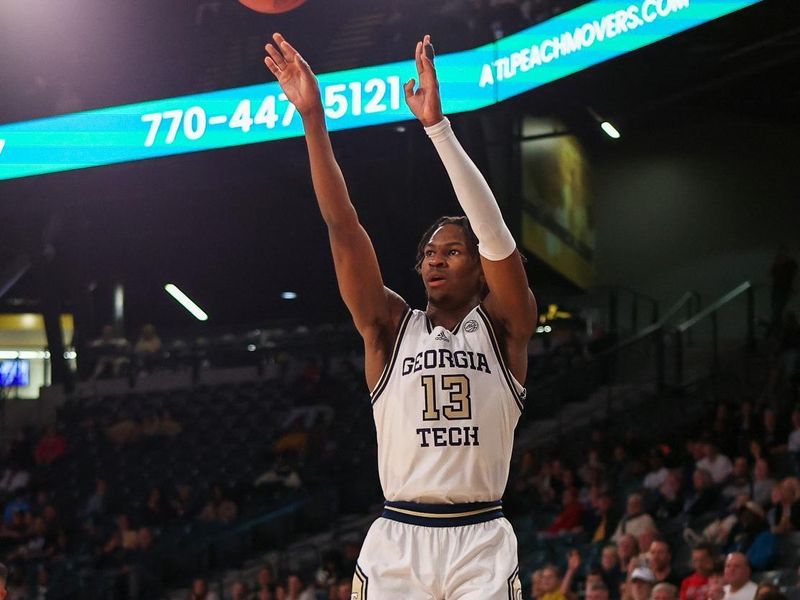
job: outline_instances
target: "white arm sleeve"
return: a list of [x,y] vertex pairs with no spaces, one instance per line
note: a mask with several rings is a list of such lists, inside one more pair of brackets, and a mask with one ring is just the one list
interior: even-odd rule
[[516,244],[503,218],[494,196],[485,179],[458,141],[451,127],[449,120],[445,117],[442,121],[425,129],[440,157],[451,180],[456,196],[478,239],[480,255],[491,261],[497,261],[507,258],[516,250]]

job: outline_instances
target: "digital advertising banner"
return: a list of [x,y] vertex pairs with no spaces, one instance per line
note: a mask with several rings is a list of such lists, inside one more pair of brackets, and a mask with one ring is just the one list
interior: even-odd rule
[[[88,111],[16,123],[0,125],[0,180],[4,180],[288,138],[302,135],[301,119],[274,81],[256,85]],[[478,48],[436,57],[445,113],[454,114],[489,106],[764,0],[596,0],[523,31]],[[396,122],[412,119],[403,99],[402,83],[416,75],[413,60],[322,74],[319,78],[329,126],[334,131]]]

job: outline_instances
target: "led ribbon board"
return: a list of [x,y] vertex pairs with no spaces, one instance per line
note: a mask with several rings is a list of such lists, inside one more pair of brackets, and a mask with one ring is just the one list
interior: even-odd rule
[[[0,126],[0,180],[282,139],[302,135],[302,120],[274,82],[95,110]],[[597,0],[488,45],[461,52],[441,55],[436,60],[445,112],[450,114],[483,108],[764,0]],[[416,75],[413,60],[323,74],[319,78],[330,130],[335,131],[412,119],[403,99],[402,83]]]

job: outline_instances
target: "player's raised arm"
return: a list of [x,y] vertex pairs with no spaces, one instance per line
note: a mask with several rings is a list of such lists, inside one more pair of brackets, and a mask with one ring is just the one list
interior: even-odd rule
[[334,156],[327,130],[318,82],[307,61],[278,33],[273,35],[274,42],[266,45],[266,65],[275,76],[288,99],[297,109],[302,118],[309,155],[313,185],[322,217],[327,225],[340,292],[365,342],[367,358],[367,381],[371,388],[378,379],[393,339],[384,339],[393,333],[406,304],[392,292],[384,287],[375,252],[370,239],[360,222],[350,199],[344,178]]
[[536,324],[536,304],[528,283],[522,260],[510,231],[504,222],[498,205],[485,179],[459,143],[442,111],[438,80],[430,48],[430,36],[426,35],[416,46],[415,55],[419,84],[416,90],[413,78],[405,84],[405,97],[410,110],[421,122],[436,148],[449,175],[459,202],[478,239],[482,266],[490,292],[483,303],[494,319],[499,320],[510,337],[526,343]]

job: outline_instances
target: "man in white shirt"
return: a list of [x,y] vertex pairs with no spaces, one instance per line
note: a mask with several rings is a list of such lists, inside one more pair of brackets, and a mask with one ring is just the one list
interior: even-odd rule
[[729,458],[723,454],[720,454],[717,444],[712,440],[704,441],[704,446],[705,456],[696,463],[697,469],[705,469],[710,473],[715,484],[720,484],[727,480],[731,474],[733,469],[732,464]]
[[723,600],[754,600],[758,585],[750,580],[751,574],[750,566],[745,555],[741,553],[731,553],[726,558],[724,570],[724,579],[726,583],[724,590],[725,594]]

